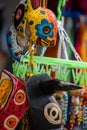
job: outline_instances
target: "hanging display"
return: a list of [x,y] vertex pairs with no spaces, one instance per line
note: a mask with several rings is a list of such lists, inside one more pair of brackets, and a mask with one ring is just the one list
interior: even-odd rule
[[[57,9],[58,13],[57,18],[51,10],[47,9],[47,0],[20,0],[15,11],[13,19],[13,24],[7,32],[7,42],[8,46],[11,56],[14,60],[13,66],[13,73],[15,76],[6,71],[3,71],[4,75],[3,81],[1,78],[0,87],[1,94],[0,99],[0,126],[1,130],[17,129],[40,130],[54,130],[63,129],[72,130],[76,127],[80,127],[83,130],[87,130],[87,121],[86,117],[87,113],[87,90],[85,86],[87,86],[87,71],[83,71],[87,69],[87,63],[82,61],[81,57],[77,52],[70,39],[66,31],[63,26],[62,13],[62,7],[64,7],[66,3],[66,0],[59,0]],[[69,46],[73,53],[77,61],[70,60],[67,51],[67,46]],[[42,47],[41,55],[37,56],[34,56],[37,51],[38,46]],[[63,50],[65,59],[61,59],[61,54]],[[83,86],[84,81],[84,88],[79,86]],[[21,79],[22,81],[18,80]],[[32,125],[33,127],[29,126]]]

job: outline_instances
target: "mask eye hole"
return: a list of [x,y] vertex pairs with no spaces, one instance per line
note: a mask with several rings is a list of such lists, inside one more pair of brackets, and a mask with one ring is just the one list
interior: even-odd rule
[[46,34],[49,34],[51,30],[50,27],[47,26],[43,28],[43,32]]

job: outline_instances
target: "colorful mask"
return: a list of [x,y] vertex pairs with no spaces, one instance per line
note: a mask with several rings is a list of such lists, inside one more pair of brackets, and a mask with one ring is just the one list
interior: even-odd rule
[[30,51],[33,44],[34,44],[34,47],[39,46],[37,45],[43,46],[52,47],[56,45],[57,35],[57,31],[58,33],[56,18],[53,12],[50,10],[46,8],[46,0],[21,0],[16,9],[14,17],[14,22],[11,28],[8,30],[7,35],[7,40],[8,46],[12,56],[14,59],[19,61],[24,48],[24,47],[29,45],[29,51]]
[[24,115],[26,111],[28,106],[28,102],[27,100],[25,87],[24,83],[23,83],[11,74],[9,72],[5,71],[2,74],[2,76],[3,80],[1,80],[0,87],[0,130],[14,130],[17,126],[19,122],[22,118]]

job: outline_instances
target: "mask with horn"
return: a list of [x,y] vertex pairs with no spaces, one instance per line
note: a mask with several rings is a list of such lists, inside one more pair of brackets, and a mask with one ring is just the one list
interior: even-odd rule
[[20,61],[20,58],[23,52],[23,50],[25,47],[26,46],[28,47],[29,45],[29,52],[31,49],[32,45],[34,45],[35,49],[38,45],[43,46],[52,47],[56,45],[58,29],[57,30],[57,25],[56,18],[53,12],[50,10],[46,8],[47,4],[47,0],[21,0],[16,9],[14,17],[13,24],[10,28],[7,33],[7,41],[10,52],[12,56],[15,60]]

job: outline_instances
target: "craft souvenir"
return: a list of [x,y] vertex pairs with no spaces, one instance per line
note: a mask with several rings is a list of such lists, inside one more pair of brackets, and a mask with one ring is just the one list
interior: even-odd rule
[[67,91],[76,89],[80,89],[81,87],[78,86],[71,83],[64,82],[60,80],[55,80],[57,79],[52,80],[51,77],[50,77],[46,74],[42,74],[38,75],[35,76],[31,77],[30,77],[27,83],[27,95],[29,100],[31,112],[35,130],[49,130],[53,129],[54,130],[59,130],[57,129],[61,128],[62,116],[61,110],[58,104],[52,95],[53,94],[57,92],[58,91]]
[[82,129],[85,130],[87,129],[87,88],[85,88],[81,91],[80,95],[82,98],[82,102],[81,102],[83,107],[82,108],[82,115],[83,113],[82,122]]
[[[60,20],[59,22],[61,13],[60,14],[58,18],[58,22],[56,23],[55,17],[53,13],[44,7],[46,7],[46,1],[41,1],[42,3],[41,5],[40,0],[31,0],[27,1],[21,0],[17,7],[14,17],[14,22],[7,34],[7,38],[9,49],[13,58],[18,61],[22,61],[23,64],[20,63],[20,68],[18,68],[19,64],[17,61],[14,65],[14,71],[16,76],[20,77],[21,75],[22,79],[26,79],[25,78],[27,68],[27,64],[29,60],[33,64],[32,60],[32,56],[36,51],[36,49],[39,44],[41,46],[54,47],[47,51],[46,50],[45,56],[56,57],[57,57],[58,51],[58,44],[56,44],[57,34],[59,30],[59,36],[62,43],[65,54],[67,53],[66,44],[67,43],[68,43],[74,54],[76,58],[79,62],[73,61],[68,60],[68,58],[66,54],[67,60],[44,57],[40,57],[36,56],[34,57],[35,69],[31,66],[29,66],[29,73],[36,75],[36,74],[47,73],[50,75],[53,70],[55,73],[55,77],[67,81],[69,76],[72,75],[73,81],[76,83],[81,80],[82,82],[83,75],[82,78],[80,77],[82,73],[77,72],[74,70],[78,69],[82,69],[87,68],[87,63],[81,62],[80,61],[82,61],[80,57],[73,46],[65,30],[61,21]],[[57,84],[56,85],[55,80],[52,80],[48,75],[44,74],[43,75],[39,75],[32,77],[29,78],[27,85],[27,95],[29,98],[30,105],[32,117],[35,129],[38,130],[48,130],[52,129],[52,130],[56,129],[56,130],[60,128],[65,125],[67,120],[68,106],[68,97],[66,94],[62,95],[62,100],[65,102],[62,102],[62,110],[58,105],[58,104],[55,100],[51,95],[58,91],[62,90],[66,91],[69,84],[64,83],[58,80]],[[82,120],[82,114],[83,113],[78,110],[82,110],[82,98],[78,97],[74,97],[71,102],[75,101],[76,105],[70,104],[72,105],[71,107],[73,111],[74,112],[70,112],[76,115],[73,117],[77,116],[78,120],[77,120],[79,125],[80,124]],[[22,53],[25,46],[27,46],[29,51],[30,55],[25,56],[22,56]],[[76,119],[75,118],[71,119],[71,126],[70,128],[72,129],[74,125],[74,122],[72,122]],[[59,7],[60,9],[62,3],[63,5],[63,1],[61,0]],[[26,117],[26,115],[24,119],[23,117],[23,124]],[[27,127],[26,122],[23,126]],[[63,88],[63,85],[67,86],[65,87],[67,88]],[[86,110],[86,107],[84,107],[84,110]],[[86,124],[86,121],[84,121],[84,124]],[[61,11],[59,8],[59,12]],[[33,75],[28,75],[31,76]],[[53,84],[51,83],[54,82]],[[78,104],[79,101],[79,106]]]
[[[58,33],[56,18],[53,12],[50,10],[46,8],[47,2],[47,0],[21,0],[18,5],[15,12],[14,17],[13,23],[9,30],[8,29],[7,35],[7,39],[8,47],[12,56],[15,60],[20,61],[21,56],[23,52],[24,47],[27,46],[30,53],[32,56],[32,52],[34,54],[38,45],[43,46],[52,47],[56,45],[57,39],[57,31]],[[33,45],[33,49],[32,47]]]
[[61,109],[62,113],[62,125],[64,128],[64,126],[68,120],[68,102],[69,98],[67,97],[69,97],[67,92],[59,92],[54,95],[54,96],[56,99]]
[[20,121],[23,117],[25,113],[28,108],[26,107],[28,107],[28,103],[26,95],[25,84],[18,79],[10,73],[4,70],[2,73],[0,81],[0,130],[15,130]]
[[67,128],[71,130],[75,129],[73,128],[75,127],[79,127],[77,126],[81,127],[82,130],[86,130],[87,128],[87,116],[86,118],[87,112],[87,89],[85,88],[81,89],[83,90],[79,90],[71,91],[71,95],[70,93],[71,97],[70,110],[70,114],[69,112],[70,116],[70,119],[67,125]]
[[72,90],[70,94],[71,96],[70,110],[70,126],[68,123],[70,130],[72,130],[74,126],[77,126],[81,124],[82,120],[82,114],[83,116],[82,111],[82,97],[80,97],[79,93],[81,92],[77,90],[73,91]]

